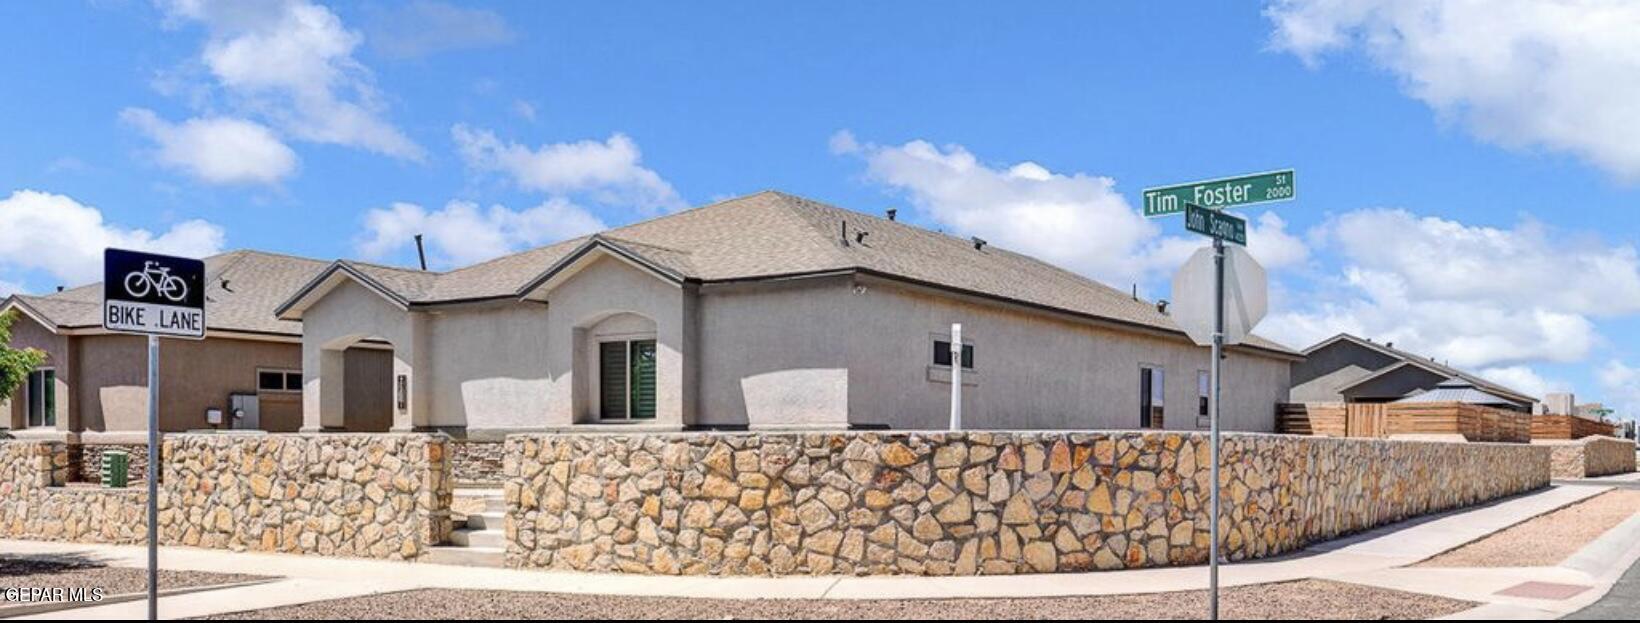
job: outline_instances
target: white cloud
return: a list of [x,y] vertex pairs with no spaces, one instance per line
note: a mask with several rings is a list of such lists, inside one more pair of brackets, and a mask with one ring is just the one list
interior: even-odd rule
[[171,22],[193,21],[203,24],[209,34],[199,60],[236,107],[265,118],[283,132],[301,140],[350,146],[417,162],[425,158],[425,150],[380,116],[384,109],[368,69],[352,56],[363,37],[345,26],[330,9],[302,0],[218,3],[193,0],[174,0],[166,4]]
[[1373,61],[1399,77],[1405,90],[1445,118],[1459,120],[1481,139],[1508,147],[1539,147],[1575,154],[1625,180],[1640,179],[1640,125],[1632,122],[1640,113],[1640,31],[1640,3],[1620,0],[1272,0],[1265,11],[1274,24],[1273,46],[1294,53],[1313,67],[1330,52],[1360,47]]
[[463,7],[425,0],[420,0],[401,7],[373,11],[368,24],[369,42],[372,47],[386,56],[394,58],[414,58],[447,51],[488,47],[512,42],[517,37],[500,14],[489,10]]
[[476,170],[499,172],[508,176],[521,188],[559,195],[583,193],[602,203],[626,204],[648,210],[676,210],[687,206],[673,187],[654,171],[642,166],[640,150],[635,142],[623,134],[616,133],[603,142],[593,140],[546,144],[534,149],[519,143],[502,141],[492,132],[457,124],[451,129],[452,135],[467,166]]
[[366,258],[379,258],[413,245],[414,234],[423,234],[430,253],[430,263],[440,268],[460,267],[523,249],[597,232],[607,228],[605,224],[586,210],[562,198],[554,198],[532,208],[516,211],[497,205],[481,210],[476,203],[452,200],[442,209],[430,212],[421,206],[402,202],[369,211],[365,218],[365,232],[356,242],[357,251]]
[[221,227],[201,220],[179,222],[158,236],[144,229],[129,229],[106,223],[99,209],[84,205],[67,196],[30,190],[18,190],[0,202],[0,237],[0,268],[9,273],[36,270],[44,271],[65,285],[77,285],[101,279],[103,249],[110,247],[135,249],[188,257],[201,257],[220,253],[226,235]]
[[155,159],[162,165],[181,170],[204,182],[215,184],[273,184],[294,173],[299,162],[295,152],[278,139],[267,127],[247,120],[225,117],[195,118],[179,123],[167,122],[148,109],[128,108],[121,112],[121,119],[137,128],[156,143]]
[[1612,246],[1550,230],[1530,220],[1509,229],[1475,226],[1433,217],[1418,217],[1402,210],[1361,210],[1336,217],[1311,234],[1317,246],[1330,249],[1339,256],[1340,270],[1321,276],[1307,301],[1270,317],[1260,329],[1289,344],[1304,345],[1343,331],[1390,342],[1462,367],[1508,367],[1542,361],[1571,362],[1584,360],[1602,340],[1592,318],[1640,312],[1640,260],[1632,246]]
[[[1146,219],[1115,189],[1114,179],[1082,172],[1058,173],[1030,160],[1010,165],[988,165],[961,145],[938,146],[920,139],[894,147],[861,142],[850,132],[842,129],[830,138],[829,147],[834,154],[858,156],[866,163],[866,178],[904,194],[923,216],[959,235],[976,235],[996,244],[1112,284],[1142,283],[1163,272],[1173,270],[1203,243],[1200,238],[1162,237],[1157,223]],[[1285,223],[1271,212],[1250,223],[1249,250],[1270,269],[1302,263],[1309,255],[1304,241],[1285,232]]]
[[1632,367],[1619,360],[1610,361],[1597,371],[1597,378],[1604,395],[1602,399],[1606,407],[1614,409],[1616,418],[1632,420],[1640,419],[1640,368]]
[[515,115],[532,122],[537,119],[537,110],[534,105],[527,101],[523,100],[515,100],[512,107]]
[[1494,382],[1540,399],[1552,392],[1571,392],[1571,386],[1563,380],[1546,378],[1529,366],[1516,365],[1478,369],[1477,373],[1482,377]]

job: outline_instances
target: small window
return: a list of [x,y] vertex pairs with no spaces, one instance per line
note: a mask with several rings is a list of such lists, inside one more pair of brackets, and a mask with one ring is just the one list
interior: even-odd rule
[[1197,424],[1198,428],[1206,428],[1211,427],[1210,414],[1211,377],[1209,371],[1198,371],[1198,413]]
[[39,369],[28,374],[26,387],[27,427],[55,427],[56,387],[54,369]]
[[302,372],[282,370],[259,370],[257,374],[258,384],[258,390],[262,392],[300,392],[302,388]]
[[[951,345],[949,340],[934,340],[933,363],[938,366],[951,366]],[[969,344],[963,344],[961,357],[962,369],[974,369],[974,346]]]
[[656,418],[656,375],[657,361],[656,340],[641,340],[601,341],[599,355],[600,419],[648,420]]
[[1161,367],[1141,367],[1140,385],[1141,399],[1140,428],[1150,429],[1154,428],[1159,429],[1164,427],[1165,371]]

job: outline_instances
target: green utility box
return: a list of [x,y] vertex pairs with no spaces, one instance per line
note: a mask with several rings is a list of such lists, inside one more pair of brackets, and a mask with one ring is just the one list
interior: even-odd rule
[[101,483],[106,488],[125,488],[128,484],[128,477],[130,458],[129,452],[111,449],[106,451],[102,454],[101,465]]

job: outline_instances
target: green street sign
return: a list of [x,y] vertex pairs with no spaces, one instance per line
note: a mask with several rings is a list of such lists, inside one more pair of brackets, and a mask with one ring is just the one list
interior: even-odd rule
[[1210,210],[1187,202],[1185,209],[1185,226],[1190,231],[1244,246],[1247,244],[1246,220],[1218,210]]
[[1278,171],[1147,189],[1143,191],[1143,215],[1147,217],[1166,216],[1184,211],[1187,203],[1211,209],[1219,209],[1275,201],[1295,199],[1294,169]]

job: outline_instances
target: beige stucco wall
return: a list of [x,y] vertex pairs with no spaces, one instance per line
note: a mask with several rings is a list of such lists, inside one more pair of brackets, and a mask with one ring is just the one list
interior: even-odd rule
[[[1140,365],[1165,368],[1164,425],[1168,430],[1198,430],[1197,372],[1209,370],[1208,350],[1176,337],[1097,327],[1084,322],[989,303],[921,292],[881,280],[867,280],[861,293],[850,295],[852,313],[845,333],[851,341],[850,422],[886,425],[899,429],[940,429],[948,426],[950,403],[948,371],[931,368],[933,335],[948,336],[951,322],[962,323],[964,342],[975,347],[975,369],[965,371],[964,414],[964,427],[979,429],[1134,429],[1140,426]],[[1223,426],[1229,430],[1270,432],[1275,430],[1274,407],[1287,395],[1290,371],[1288,361],[1232,351],[1224,366]]]
[[466,427],[472,430],[534,428],[542,427],[551,389],[548,309],[540,303],[510,304],[437,313],[433,318],[430,333],[431,395],[432,409],[427,422],[438,427]]
[[[713,425],[841,429],[849,422],[850,346],[854,329],[851,280],[845,276],[785,283],[703,288],[699,298],[701,423]],[[853,360],[855,376],[869,374],[875,363],[862,358]]]

